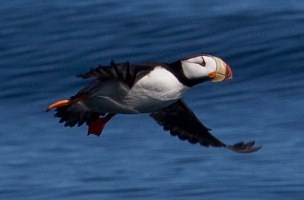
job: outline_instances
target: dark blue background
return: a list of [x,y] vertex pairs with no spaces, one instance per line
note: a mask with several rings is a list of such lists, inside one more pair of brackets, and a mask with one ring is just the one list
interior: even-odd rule
[[[26,0],[20,1],[0,1],[0,114],[0,199],[214,199],[303,199],[304,195],[304,141],[303,137],[304,101],[304,1],[296,0],[226,1],[222,0],[188,1],[123,1],[119,0],[89,1],[56,0],[52,1]],[[203,122],[212,129],[214,135],[229,143],[245,140],[256,140],[264,149],[254,154],[242,155],[220,149],[203,148],[180,141],[162,130],[152,119],[145,115],[123,115],[115,117],[108,125],[101,137],[86,136],[86,128],[65,128],[49,113],[44,112],[46,106],[54,101],[71,96],[87,82],[76,78],[76,75],[100,64],[108,64],[110,60],[135,62],[156,61],[170,62],[195,53],[213,54],[222,58],[230,64],[234,73],[234,80],[223,83],[206,83],[196,87],[185,97],[188,104]]]

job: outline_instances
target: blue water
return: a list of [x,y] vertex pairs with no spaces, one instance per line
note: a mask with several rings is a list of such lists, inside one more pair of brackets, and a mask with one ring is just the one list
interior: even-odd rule
[[[108,0],[80,1],[64,0],[42,1],[37,0],[9,1],[0,0],[0,114],[0,199],[170,199],[174,200],[191,199],[257,199],[294,199],[304,199],[304,111],[304,0],[267,0],[251,1],[237,0],[228,2],[223,0],[187,1],[134,1]],[[147,115],[120,115],[110,121],[101,137],[86,136],[86,128],[65,128],[49,113],[44,112],[46,106],[56,100],[71,96],[87,82],[76,78],[76,75],[100,64],[108,64],[112,58],[118,62],[128,60],[132,62],[157,61],[170,62],[195,53],[207,53],[221,57],[229,63],[234,73],[234,80],[222,83],[205,83],[194,88],[185,98],[190,107],[207,126],[213,128],[213,134],[228,143],[255,140],[264,148],[257,153],[242,155],[221,149],[207,148],[181,141],[165,132]]]

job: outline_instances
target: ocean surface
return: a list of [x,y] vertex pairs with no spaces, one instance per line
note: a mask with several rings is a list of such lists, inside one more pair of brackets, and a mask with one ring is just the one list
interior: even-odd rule
[[[254,1],[244,0],[226,1],[222,0],[186,1],[167,0],[143,1],[102,0],[82,1],[64,0],[42,1],[36,0],[8,1],[0,0],[0,134],[0,199],[20,199],[25,200],[58,199],[62,200],[103,199],[111,200],[122,199],[210,200],[214,199],[253,200],[269,199],[278,200],[304,200],[304,0],[260,0]],[[230,64],[234,74],[234,80],[221,83],[203,83],[188,93],[184,99],[206,126],[211,128],[214,135],[230,145],[236,142],[254,140],[264,148],[253,154],[239,154],[222,149],[206,148],[181,141],[164,131],[147,115],[119,115],[110,121],[101,137],[87,136],[85,127],[66,128],[55,119],[52,112],[45,113],[47,105],[57,100],[68,98],[89,82],[75,76],[99,65],[106,65],[112,60],[119,62],[128,61],[138,63],[149,61],[171,62],[196,53],[212,54],[222,58]]]

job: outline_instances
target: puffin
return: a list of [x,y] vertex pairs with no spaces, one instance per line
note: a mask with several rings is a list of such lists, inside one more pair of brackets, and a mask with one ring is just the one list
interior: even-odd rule
[[216,82],[220,82],[232,79],[232,71],[229,65],[220,58],[212,55],[202,54],[197,54],[181,59],[171,63],[153,62],[149,62],[141,64],[133,64],[129,62],[116,63],[112,60],[108,66],[100,66],[77,76],[84,79],[91,79],[91,82],[74,95],[67,99],[57,101],[51,104],[47,107],[46,111],[55,110],[54,116],[60,118],[59,122],[64,124],[65,127],[81,126],[85,123],[88,127],[88,135],[92,135],[100,136],[106,124],[117,114],[135,114],[146,113],[173,136],[177,136],[179,139],[188,141],[192,144],[199,144],[206,147],[220,147],[240,153],[250,153],[259,150],[262,146],[256,146],[255,141],[245,142],[238,142],[232,145],[226,144],[211,134],[211,130],[204,125],[187,105],[183,99],[184,95],[192,88],[197,85],[207,81]]

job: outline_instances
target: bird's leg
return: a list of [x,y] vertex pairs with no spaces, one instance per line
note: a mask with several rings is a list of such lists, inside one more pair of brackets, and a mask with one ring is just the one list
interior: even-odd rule
[[110,113],[108,114],[104,117],[98,118],[98,119],[93,121],[89,123],[88,128],[88,135],[92,134],[98,136],[100,136],[104,127],[105,127],[105,125],[115,114]]

